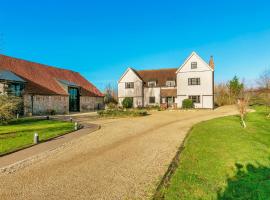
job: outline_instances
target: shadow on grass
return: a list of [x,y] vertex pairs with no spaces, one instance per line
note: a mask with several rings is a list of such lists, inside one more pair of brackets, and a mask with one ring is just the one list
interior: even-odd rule
[[262,166],[255,167],[254,165],[250,164],[248,164],[245,168],[244,166],[240,164],[236,164],[237,170],[237,172],[235,176],[231,178],[227,179],[227,186],[223,192],[219,192],[218,195],[218,200],[233,200],[265,200],[270,199],[270,168]]

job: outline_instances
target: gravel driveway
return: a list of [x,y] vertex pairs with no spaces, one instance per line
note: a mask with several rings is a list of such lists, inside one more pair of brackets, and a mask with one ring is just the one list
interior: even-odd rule
[[[150,115],[145,117],[135,118],[97,120],[93,122],[101,124],[101,129],[78,139],[62,148],[39,159],[34,159],[28,163],[23,167],[19,167],[11,173],[4,173],[0,174],[0,200],[9,199],[29,199],[33,200],[48,199],[52,200],[67,199],[96,199],[100,200],[105,199],[146,199],[151,196],[155,188],[166,171],[168,166],[173,158],[191,126],[198,122],[221,116],[235,114],[236,112],[235,108],[231,106],[227,106],[213,110],[175,111],[168,111],[154,112]],[[86,115],[83,121],[87,121]]]

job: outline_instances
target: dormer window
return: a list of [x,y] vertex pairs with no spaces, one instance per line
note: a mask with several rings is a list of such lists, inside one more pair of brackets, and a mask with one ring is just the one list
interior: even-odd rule
[[166,81],[166,86],[169,87],[175,87],[176,83],[175,85],[175,80],[170,80]]
[[148,81],[148,87],[156,87],[156,81]]
[[191,69],[197,69],[197,62],[191,62]]
[[22,96],[22,92],[24,88],[24,84],[20,83],[8,83],[7,86],[7,94],[12,96],[16,96],[18,97]]

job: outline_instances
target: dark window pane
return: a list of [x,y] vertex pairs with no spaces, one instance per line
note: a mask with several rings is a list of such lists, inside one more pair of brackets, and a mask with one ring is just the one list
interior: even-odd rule
[[149,103],[155,103],[155,97],[149,97]]
[[197,67],[197,62],[191,62],[191,69],[196,69]]

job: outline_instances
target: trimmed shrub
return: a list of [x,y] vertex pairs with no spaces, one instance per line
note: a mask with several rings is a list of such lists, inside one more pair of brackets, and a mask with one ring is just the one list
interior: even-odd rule
[[147,111],[143,110],[104,110],[102,111],[98,111],[98,115],[101,117],[133,117],[146,116],[148,114]]
[[184,99],[182,103],[182,108],[186,109],[190,109],[194,107],[193,101],[190,99]]
[[133,106],[133,98],[129,97],[125,97],[123,101],[122,102],[122,106],[125,108],[132,108]]

